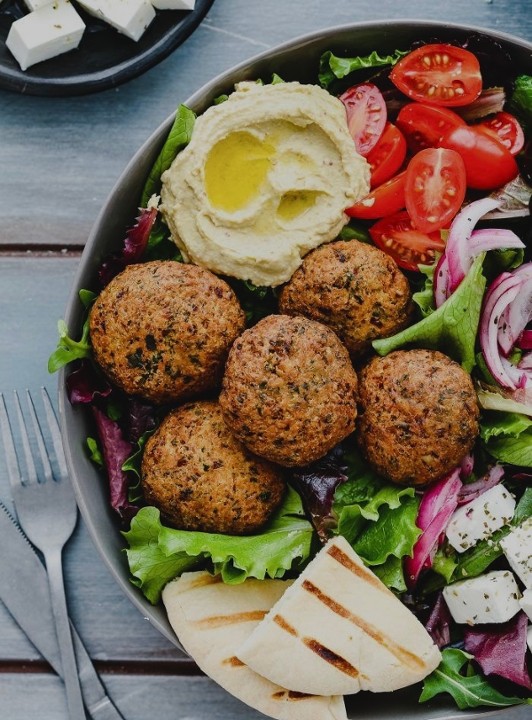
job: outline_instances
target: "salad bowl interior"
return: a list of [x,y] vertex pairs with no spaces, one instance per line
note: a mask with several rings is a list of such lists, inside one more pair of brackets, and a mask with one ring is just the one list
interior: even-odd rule
[[[183,103],[199,114],[205,110],[217,96],[231,91],[236,82],[261,78],[268,81],[275,72],[284,80],[317,83],[319,60],[322,53],[329,50],[340,56],[365,55],[375,50],[382,54],[408,48],[415,42],[464,42],[473,36],[482,40],[484,51],[494,43],[500,46],[515,74],[524,73],[532,74],[532,43],[486,29],[434,22],[410,21],[371,22],[331,28],[298,38],[262,53],[215,78]],[[109,503],[106,483],[85,452],[85,438],[93,433],[90,414],[80,405],[74,407],[69,402],[66,389],[67,369],[61,369],[59,377],[59,406],[65,450],[81,513],[95,546],[123,592],[152,624],[177,647],[181,647],[168,621],[163,605],[152,606],[131,582],[125,554],[121,526]],[[96,220],[83,254],[73,285],[65,314],[66,323],[73,335],[79,334],[84,318],[84,310],[77,293],[81,288],[94,289],[97,270],[104,258],[119,248],[126,231],[137,214],[140,195],[146,178],[170,129],[173,118],[169,116],[153,133],[130,161],[115,186]],[[350,717],[395,718],[453,718],[459,715],[446,704],[418,705],[416,688],[386,696],[363,694],[352,699]],[[510,718],[526,718],[530,710],[525,706],[504,710],[504,716]],[[466,718],[481,717],[484,713],[475,711],[463,714]]]

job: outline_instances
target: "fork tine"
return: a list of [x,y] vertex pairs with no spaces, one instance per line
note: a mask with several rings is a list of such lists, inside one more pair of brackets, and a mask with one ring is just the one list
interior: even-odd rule
[[46,448],[42,431],[36,412],[32,397],[28,389],[26,389],[26,397],[30,415],[34,429],[35,436],[43,469],[45,481],[53,480],[53,475],[51,466]]
[[37,473],[30,444],[25,422],[20,403],[19,397],[17,392],[15,389],[14,394],[15,408],[18,420],[19,428],[26,465],[26,474],[25,478],[27,482],[23,484],[32,484],[38,482]]
[[68,471],[59,425],[49,396],[45,387],[41,387],[41,393],[53,445],[60,473],[62,477],[67,477]]
[[9,480],[12,487],[21,485],[22,481],[18,460],[13,439],[13,435],[5,402],[4,395],[0,392],[0,425],[4,449]]

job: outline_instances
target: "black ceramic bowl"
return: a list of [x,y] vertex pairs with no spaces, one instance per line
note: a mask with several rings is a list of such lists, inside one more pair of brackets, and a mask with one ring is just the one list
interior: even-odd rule
[[58,96],[80,95],[99,91],[116,86],[136,77],[161,61],[186,40],[201,22],[215,0],[197,0],[194,11],[158,11],[155,18],[138,42],[126,37],[104,22],[77,8],[87,26],[78,49],[31,66],[25,71],[21,70],[17,62],[4,44],[12,22],[25,14],[27,9],[22,0],[8,0],[0,4],[0,87],[29,95]]
[[[407,48],[415,41],[463,42],[470,38],[475,42],[493,41],[499,44],[507,57],[513,75],[520,73],[532,74],[532,44],[502,33],[480,28],[423,21],[383,21],[335,27],[300,37],[262,53],[215,78],[185,102],[198,113],[205,110],[216,96],[231,90],[233,83],[247,79],[269,78],[274,71],[287,81],[316,82],[319,58],[326,49],[341,55],[363,55],[375,50],[385,53],[401,48]],[[90,432],[90,417],[81,406],[71,407],[64,388],[68,369],[61,372],[59,380],[59,404],[65,450],[81,513],[98,551],[122,590],[154,626],[179,648],[179,643],[168,622],[163,605],[153,607],[135,586],[131,584],[118,523],[109,505],[106,486],[84,451],[84,440]],[[166,137],[173,119],[169,117],[155,131],[133,157],[112,191],[93,228],[81,260],[64,318],[72,332],[82,327],[83,313],[78,297],[78,289],[94,287],[97,268],[105,256],[116,249],[116,239],[121,237],[134,218],[145,179]],[[388,695],[371,695],[366,692],[354,697],[351,717],[370,717],[376,720],[448,719],[461,717],[456,707],[441,705],[417,705],[417,692],[407,690]],[[504,710],[504,718],[525,720],[530,714],[530,705]],[[484,717],[483,711],[471,711],[464,715],[467,719]]]

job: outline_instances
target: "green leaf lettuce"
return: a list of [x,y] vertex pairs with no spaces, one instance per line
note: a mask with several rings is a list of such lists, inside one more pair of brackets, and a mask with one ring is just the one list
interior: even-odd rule
[[394,336],[373,341],[373,346],[379,355],[386,355],[395,350],[408,346],[414,346],[440,350],[461,364],[466,371],[471,372],[475,364],[475,344],[486,281],[482,273],[484,253],[476,258],[469,272],[456,290],[438,309]]
[[480,435],[489,454],[502,462],[525,467],[532,467],[532,418],[518,413],[510,413],[492,412],[484,416],[481,423]]
[[342,58],[335,55],[330,51],[326,51],[320,58],[319,75],[319,81],[322,87],[326,88],[336,79],[341,79],[355,71],[368,68],[375,68],[395,65],[409,51],[401,51],[397,50],[389,55],[380,55],[375,50],[368,55],[346,58]]
[[311,524],[306,520],[299,495],[289,487],[284,501],[261,532],[255,535],[237,536],[179,530],[166,527],[161,524],[159,511],[153,507],[143,507],[132,521],[130,532],[123,533],[130,547],[126,551],[134,583],[138,585],[150,602],[157,603],[163,588],[172,579],[192,567],[208,561],[215,573],[220,573],[223,581],[229,584],[239,584],[249,577],[260,579],[281,577],[293,567],[299,568],[309,558],[314,534]]

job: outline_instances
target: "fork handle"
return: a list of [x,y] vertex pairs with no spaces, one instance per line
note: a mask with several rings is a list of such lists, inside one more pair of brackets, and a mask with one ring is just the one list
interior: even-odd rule
[[69,720],[86,720],[86,714],[84,708],[71,631],[68,616],[63,576],[61,553],[61,548],[57,548],[48,551],[45,556],[53,612],[63,672],[69,716]]

